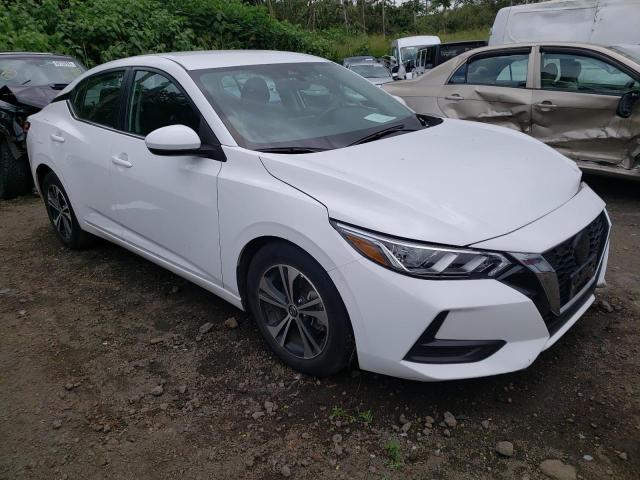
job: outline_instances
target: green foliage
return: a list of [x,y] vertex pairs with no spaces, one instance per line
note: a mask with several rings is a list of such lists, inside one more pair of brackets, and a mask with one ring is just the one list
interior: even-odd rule
[[346,423],[353,423],[357,421],[364,423],[371,424],[373,421],[373,413],[371,410],[361,411],[358,410],[354,416],[345,409],[341,407],[335,406],[330,413],[329,417],[332,421],[339,420]]
[[[396,5],[389,0],[358,0],[354,2],[329,0],[203,0],[0,0],[0,52],[21,50],[58,52],[75,55],[90,66],[123,57],[157,52],[214,49],[268,49],[305,52],[336,60],[359,54],[385,55],[389,53],[389,43],[392,38],[417,34],[438,34],[443,41],[484,39],[488,37],[489,28],[498,9],[512,0],[408,0]],[[382,20],[382,6],[386,11],[384,26]]]
[[90,66],[123,57],[156,52],[213,49],[235,49],[240,48],[290,50],[325,56],[331,56],[331,49],[328,41],[301,28],[272,18],[264,8],[244,4],[237,0],[0,0],[0,51],[22,50],[51,51],[75,55]]
[[391,468],[396,469],[400,468],[402,466],[403,462],[401,447],[397,440],[389,440],[385,445],[386,455],[387,453],[388,464]]
[[373,422],[373,413],[369,408],[369,410],[358,412],[358,417],[362,422],[370,424]]

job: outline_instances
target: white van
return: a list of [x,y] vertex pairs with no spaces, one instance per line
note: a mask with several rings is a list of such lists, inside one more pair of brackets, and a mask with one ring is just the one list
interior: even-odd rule
[[551,41],[590,43],[605,45],[626,44],[640,44],[640,0],[553,0],[551,1],[502,8],[498,12],[491,31],[489,45],[496,45],[522,42]]
[[391,46],[391,67],[392,75],[395,80],[411,78],[412,74],[411,70],[415,67],[415,62],[417,53],[420,48],[433,45],[437,45],[441,43],[439,36],[413,36],[409,37],[403,37],[392,41]]

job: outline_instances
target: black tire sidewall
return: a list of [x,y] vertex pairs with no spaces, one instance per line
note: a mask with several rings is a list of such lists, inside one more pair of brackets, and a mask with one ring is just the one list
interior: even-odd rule
[[[56,235],[63,244],[70,248],[74,248],[75,249],[84,247],[86,242],[86,234],[82,230],[78,222],[69,197],[61,182],[55,173],[49,172],[42,181],[42,194],[45,205],[46,211]],[[48,204],[48,190],[51,185],[55,185],[60,189],[64,196],[70,211],[72,222],[72,232],[69,239],[65,239],[58,231],[55,227]]]
[[5,136],[0,136],[0,199],[9,199],[29,193],[33,186],[33,182],[27,156],[23,155],[18,158],[14,157],[9,148],[8,141]]
[[[273,242],[262,248],[254,257],[249,265],[246,292],[249,308],[266,342],[278,357],[294,369],[310,375],[322,377],[334,374],[346,366],[353,350],[353,334],[347,311],[337,290],[330,277],[318,262],[300,248],[285,242]],[[275,340],[266,328],[262,312],[258,300],[258,287],[261,277],[268,269],[277,264],[285,264],[296,268],[311,281],[322,298],[327,314],[329,325],[327,343],[322,353],[311,359],[302,359],[293,355],[277,344]]]

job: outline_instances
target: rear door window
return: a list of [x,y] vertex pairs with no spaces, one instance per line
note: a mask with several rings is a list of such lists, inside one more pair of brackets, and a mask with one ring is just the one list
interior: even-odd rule
[[71,96],[71,103],[73,111],[77,118],[99,125],[117,129],[120,109],[120,103],[122,92],[122,87],[125,71],[123,70],[116,70],[103,73],[92,76],[80,83],[74,90]]
[[525,88],[527,83],[529,53],[522,53],[506,54],[502,53],[492,56],[484,56],[471,59],[457,70],[451,78],[449,83],[454,84],[464,84],[498,86],[517,88]]

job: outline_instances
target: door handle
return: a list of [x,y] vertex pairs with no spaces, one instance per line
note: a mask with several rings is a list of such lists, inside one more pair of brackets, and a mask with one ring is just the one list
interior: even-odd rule
[[52,141],[59,143],[63,143],[65,142],[65,138],[59,135],[55,134],[51,134],[50,137]]
[[127,168],[131,168],[133,165],[126,157],[124,154],[125,158],[123,158],[120,156],[112,156],[112,162],[113,164]]
[[445,96],[446,101],[447,100],[451,100],[455,101],[464,100],[464,97],[459,94],[455,93],[450,95]]
[[543,110],[547,109],[549,110],[554,109],[558,107],[558,105],[551,103],[553,102],[548,101],[544,101],[542,102],[535,105],[535,106]]

